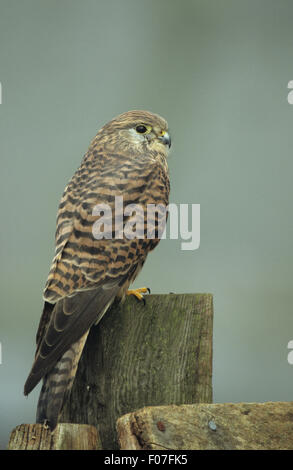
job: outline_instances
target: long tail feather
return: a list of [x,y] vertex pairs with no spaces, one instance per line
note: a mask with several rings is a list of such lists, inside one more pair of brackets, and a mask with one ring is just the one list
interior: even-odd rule
[[88,331],[65,352],[61,358],[50,372],[44,377],[41,391],[38,402],[36,422],[41,423],[47,422],[52,431],[56,427],[59,415],[63,407],[65,395],[69,392],[73,384],[80,357],[88,335]]

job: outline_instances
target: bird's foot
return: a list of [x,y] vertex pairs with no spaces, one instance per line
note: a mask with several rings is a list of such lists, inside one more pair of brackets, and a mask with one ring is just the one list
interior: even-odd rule
[[150,295],[150,289],[145,287],[141,287],[143,288],[132,289],[128,290],[126,295],[134,295],[137,299],[141,301],[141,299],[144,303],[145,305],[145,299],[143,294],[149,293]]

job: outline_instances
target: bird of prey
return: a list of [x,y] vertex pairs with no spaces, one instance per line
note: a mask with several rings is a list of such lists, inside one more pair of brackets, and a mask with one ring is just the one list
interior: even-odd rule
[[[28,395],[42,378],[43,382],[38,403],[36,422],[47,424],[54,431],[67,394],[72,386],[81,354],[91,327],[99,322],[114,300],[122,300],[128,292],[141,299],[146,288],[128,291],[129,285],[133,282],[143,265],[148,254],[159,243],[158,230],[153,237],[148,237],[146,210],[148,204],[168,206],[170,184],[166,157],[171,143],[167,122],[160,116],[147,111],[134,110],[121,114],[102,127],[92,141],[79,167],[66,187],[59,206],[55,239],[56,249],[44,291],[44,306],[36,337],[37,347],[33,365],[24,387],[24,394]],[[143,237],[126,236],[124,232],[115,233],[108,218],[104,225],[113,236],[100,238],[93,236],[93,226],[97,218],[93,207],[107,204],[113,211],[111,218],[115,220],[115,199],[118,195],[123,197],[123,207],[132,204],[139,204],[143,209],[144,217],[136,219],[136,224],[142,231]],[[123,226],[134,218],[133,213],[123,218]],[[158,221],[157,215],[155,222],[157,229]]]

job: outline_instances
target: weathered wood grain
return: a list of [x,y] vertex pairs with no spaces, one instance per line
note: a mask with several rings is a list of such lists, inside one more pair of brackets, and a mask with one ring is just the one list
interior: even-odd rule
[[97,327],[92,328],[80,362],[77,374],[70,397],[65,405],[61,419],[62,422],[88,423],[98,427],[103,447],[108,450],[118,448],[116,429],[117,418],[122,415],[148,405],[158,405],[208,402],[212,402],[212,337],[213,307],[211,294],[147,295],[145,306],[134,298],[127,298],[124,304],[112,307]]
[[52,434],[49,428],[41,424],[22,424],[16,427],[11,433],[8,448],[10,450],[96,450],[101,449],[101,445],[99,435],[97,430],[94,426],[65,423],[59,423]]
[[121,417],[117,420],[117,426],[120,448],[124,450],[140,450],[144,449],[153,450],[157,449],[190,450],[293,450],[293,402],[268,402],[266,403],[249,403],[199,404],[174,406],[147,407]]

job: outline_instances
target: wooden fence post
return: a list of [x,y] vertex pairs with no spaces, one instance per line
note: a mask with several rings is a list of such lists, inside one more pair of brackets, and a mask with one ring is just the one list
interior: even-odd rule
[[48,427],[41,424],[22,424],[16,427],[11,433],[8,448],[8,450],[96,450],[101,449],[101,445],[98,432],[96,428],[92,426],[66,423],[59,423],[52,434]]
[[72,391],[65,405],[60,423],[52,434],[47,427],[40,424],[22,424],[12,431],[8,449],[40,450],[79,449],[117,449],[119,441],[121,450],[162,449],[182,450],[189,449],[293,449],[293,435],[292,428],[293,402],[241,403],[212,404],[212,348],[213,302],[211,294],[149,295],[145,306],[129,297],[124,304],[113,306],[97,327],[92,328],[81,359]]
[[81,359],[71,394],[64,407],[60,422],[86,423],[97,426],[104,449],[118,449],[116,422],[120,416],[146,406],[177,404],[208,403],[212,402],[212,344],[213,302],[211,294],[170,294],[147,296],[145,306],[134,298],[127,298],[124,304],[112,307],[97,327],[92,328]]
[[118,419],[117,426],[120,446],[121,450],[241,450],[293,450],[293,429],[292,425],[293,407],[293,402],[267,402],[265,403],[239,403],[176,405],[147,407],[125,415]]

